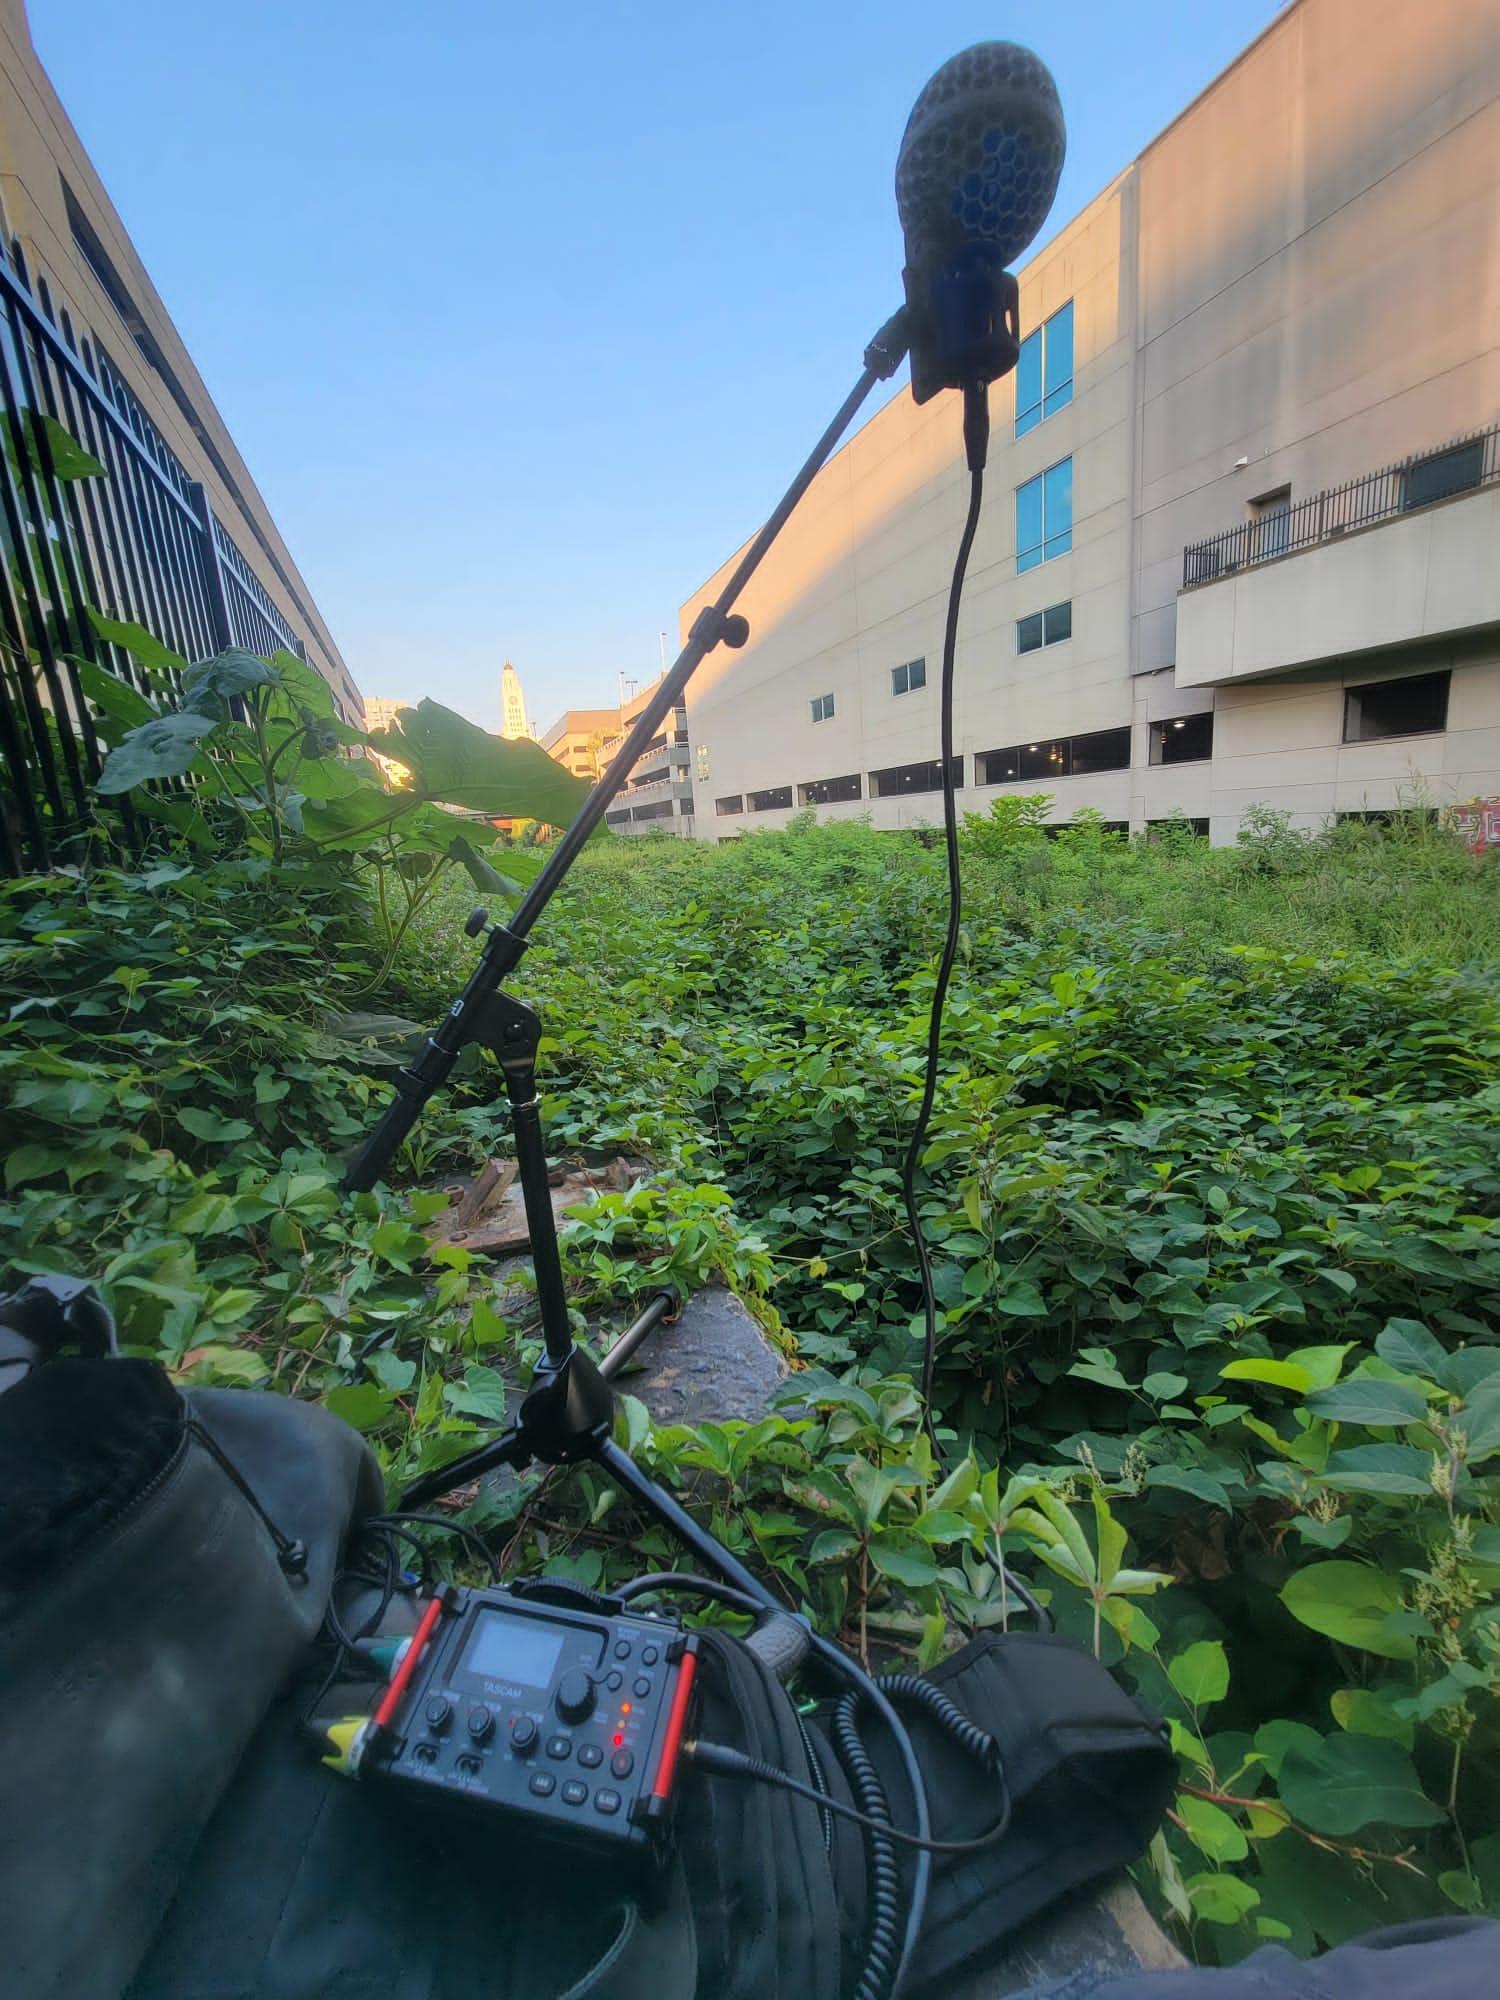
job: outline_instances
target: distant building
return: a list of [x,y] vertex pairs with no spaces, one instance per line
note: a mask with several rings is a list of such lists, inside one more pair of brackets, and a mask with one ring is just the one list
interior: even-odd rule
[[[1023,342],[1016,372],[994,386],[988,484],[957,637],[955,760],[963,811],[1043,790],[1059,823],[1083,808],[1136,833],[1173,818],[1228,844],[1257,804],[1288,812],[1297,826],[1386,814],[1412,799],[1450,808],[1500,790],[1500,0],[1297,0],[1019,272]],[[948,584],[967,491],[956,396],[916,407],[903,389],[826,466],[742,600],[750,643],[712,652],[688,688],[699,838],[783,825],[800,807],[895,828],[940,820],[939,675]],[[722,586],[734,558],[682,607],[682,635]]]
[[524,697],[519,675],[513,664],[508,661],[503,666],[501,678],[501,703],[502,723],[500,733],[504,740],[534,739],[534,732],[527,720]]
[[393,698],[365,697],[364,706],[367,728],[371,733],[390,728],[397,713],[411,708],[414,704]]
[[592,781],[603,773],[607,760],[603,752],[605,744],[619,737],[621,710],[617,707],[567,710],[539,739],[542,748],[573,775]]
[[[694,831],[693,809],[694,803],[686,710],[680,701],[634,763],[627,781],[606,816],[606,824],[615,832],[633,835],[655,832],[691,838]],[[651,700],[661,679],[627,700],[620,709],[617,732],[602,746],[602,769],[617,753],[625,736]]]
[[[638,758],[605,820],[615,832],[632,834],[656,831],[691,837],[693,797],[688,768],[689,753],[685,710],[679,703]],[[542,747],[570,772],[591,782],[602,776],[659,683],[655,683],[612,709],[569,710],[540,737]]]
[[[398,713],[411,711],[412,705],[398,698],[365,698],[364,705],[367,730],[371,733],[389,729]],[[407,766],[370,749],[368,753],[386,778],[397,783],[403,782],[407,775]]]

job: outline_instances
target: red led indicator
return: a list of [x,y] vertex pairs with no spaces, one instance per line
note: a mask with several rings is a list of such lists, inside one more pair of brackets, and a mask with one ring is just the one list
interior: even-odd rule
[[612,1743],[615,1748],[621,1747],[624,1742],[624,1737],[623,1732],[616,1731],[612,1737]]

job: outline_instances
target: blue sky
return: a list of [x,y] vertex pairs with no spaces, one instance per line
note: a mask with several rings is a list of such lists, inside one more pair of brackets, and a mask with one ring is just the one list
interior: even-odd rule
[[615,699],[618,671],[649,679],[683,600],[760,521],[855,377],[864,341],[899,300],[901,242],[890,186],[909,104],[938,63],[973,40],[1003,36],[1032,44],[1055,72],[1069,125],[1069,155],[1052,221],[1060,227],[1276,13],[1271,0],[1093,0],[1016,8],[963,0],[761,1],[761,5],[521,5],[518,0],[450,0],[427,9],[380,0],[30,0],[34,41],[364,692],[413,699],[428,693],[497,729],[501,661],[518,664],[533,722]]

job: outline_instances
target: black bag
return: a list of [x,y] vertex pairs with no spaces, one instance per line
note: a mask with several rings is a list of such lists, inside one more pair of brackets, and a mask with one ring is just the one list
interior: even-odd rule
[[[0,1490],[7,1561],[0,1568],[0,1651],[6,1678],[0,1745],[11,1800],[0,1857],[5,2000],[316,2000],[818,2000],[837,2000],[861,1959],[868,1907],[862,1832],[778,1788],[694,1773],[684,1782],[673,1862],[644,1902],[589,1864],[516,1848],[461,1809],[414,1817],[397,1795],[330,1775],[300,1728],[308,1687],[286,1683],[319,1627],[347,1530],[380,1504],[380,1481],[363,1442],[319,1408],[261,1392],[200,1391],[185,1400],[146,1362],[56,1361],[0,1399]],[[1172,1768],[1159,1734],[1092,1659],[1054,1641],[1015,1637],[975,1642],[932,1676],[1003,1748],[1014,1808],[1014,1827],[993,1849],[937,1862],[917,1979],[936,1987],[1051,1900],[1139,1855],[1157,1822]],[[721,1631],[703,1633],[699,1733],[850,1802],[822,1715],[802,1717],[761,1655]],[[922,1714],[911,1715],[938,1838],[966,1838],[991,1823],[999,1798]],[[864,1730],[898,1825],[910,1825],[910,1800],[884,1731],[868,1716]],[[288,1564],[266,1520],[306,1545],[304,1568]]]

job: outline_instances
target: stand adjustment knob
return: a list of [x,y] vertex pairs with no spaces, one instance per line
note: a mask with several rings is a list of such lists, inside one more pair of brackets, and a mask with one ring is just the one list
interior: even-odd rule
[[477,937],[487,926],[489,919],[488,910],[481,906],[472,910],[464,925],[465,933],[470,938]]
[[558,1683],[554,1699],[558,1714],[564,1721],[575,1722],[585,1719],[593,1710],[595,1703],[595,1691],[592,1679],[583,1669],[571,1669],[564,1674]]

